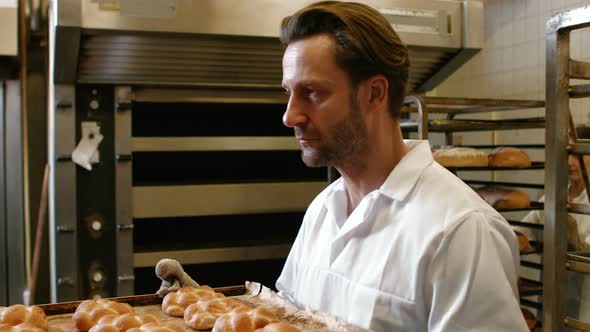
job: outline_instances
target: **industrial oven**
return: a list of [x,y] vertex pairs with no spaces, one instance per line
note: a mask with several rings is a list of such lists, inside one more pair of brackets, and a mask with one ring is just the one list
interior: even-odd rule
[[[50,117],[49,121],[51,290],[52,301],[153,292],[159,283],[152,271],[159,258],[177,258],[198,281],[218,286],[250,279],[270,283],[277,277],[309,203],[328,183],[328,169],[307,167],[301,162],[299,148],[291,131],[280,123],[287,99],[280,86],[282,47],[277,39],[280,20],[311,1],[151,0],[61,0],[52,2],[50,42],[51,50]],[[415,92],[429,91],[452,73],[481,48],[483,37],[483,4],[477,1],[365,1],[385,13],[411,51],[410,89]],[[86,152],[87,167],[82,167],[74,152]]]

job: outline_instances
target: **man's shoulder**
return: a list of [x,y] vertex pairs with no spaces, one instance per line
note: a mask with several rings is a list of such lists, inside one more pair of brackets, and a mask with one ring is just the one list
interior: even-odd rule
[[417,213],[424,215],[431,215],[430,219],[425,217],[421,219],[430,224],[435,223],[441,231],[447,230],[454,227],[456,223],[460,222],[471,215],[479,214],[485,217],[492,222],[503,221],[503,217],[480,197],[472,188],[438,163],[433,163],[425,169],[422,175],[416,184],[412,194],[406,203],[408,207]]

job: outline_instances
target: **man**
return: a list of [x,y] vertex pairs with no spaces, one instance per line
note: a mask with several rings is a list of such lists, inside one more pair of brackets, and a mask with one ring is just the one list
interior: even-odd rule
[[296,240],[276,285],[281,294],[299,305],[331,313],[353,324],[377,331],[528,331],[519,308],[516,282],[519,257],[514,233],[505,220],[464,183],[434,161],[427,141],[403,141],[399,123],[399,115],[407,79],[409,63],[407,50],[384,17],[370,7],[354,3],[320,2],[304,8],[282,21],[281,40],[287,46],[283,58],[283,86],[290,97],[282,122],[293,129],[302,150],[302,160],[310,167],[334,166],[342,176],[317,196],[308,209]]

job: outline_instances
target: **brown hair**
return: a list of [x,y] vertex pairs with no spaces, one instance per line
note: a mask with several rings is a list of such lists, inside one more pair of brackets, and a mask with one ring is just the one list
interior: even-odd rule
[[335,60],[338,66],[347,72],[352,82],[355,86],[359,83],[373,76],[381,74],[387,78],[389,83],[389,112],[393,119],[399,119],[400,111],[405,94],[406,84],[408,79],[409,65],[408,50],[385,17],[376,10],[366,5],[352,2],[322,1],[307,6],[290,16],[285,17],[281,24],[280,40],[284,45],[316,34],[327,33],[333,35],[336,41]]

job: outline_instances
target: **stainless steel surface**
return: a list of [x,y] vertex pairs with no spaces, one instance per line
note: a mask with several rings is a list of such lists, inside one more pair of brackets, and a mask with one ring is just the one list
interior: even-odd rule
[[74,84],[77,78],[80,44],[81,31],[79,27],[63,26],[59,26],[55,28],[57,30],[55,44],[51,47],[51,51],[55,53],[54,59],[53,82],[63,84]]
[[287,257],[292,245],[283,244],[285,245],[276,245],[254,246],[238,247],[218,248],[171,251],[136,253],[134,255],[134,267],[138,268],[143,267],[154,267],[158,261],[164,258],[169,258],[177,260],[182,264],[198,264],[227,262],[257,260],[270,259],[278,259]]
[[590,205],[588,204],[582,204],[574,203],[570,203],[569,206],[568,211],[571,213],[581,214],[585,214],[590,215]]
[[484,2],[465,0],[462,1],[462,17],[464,22],[463,26],[462,43],[464,48],[471,49],[478,49],[482,47],[484,43],[484,31],[481,27],[484,22]]
[[220,184],[210,185],[157,186],[151,187],[133,187],[133,218],[139,218],[221,215],[299,211],[306,209],[316,195],[326,186],[326,182],[287,182],[283,183]]
[[279,88],[282,76],[281,69],[282,48],[276,39],[253,37],[238,37],[232,36],[214,38],[202,35],[167,35],[155,33],[151,35],[114,34],[86,35],[82,37],[80,48],[80,61],[78,69],[78,80],[82,82],[108,83],[113,82],[124,84],[136,82],[140,83],[159,82],[174,84],[179,83],[191,84],[196,83],[213,86],[219,85],[263,87],[267,86]]
[[581,262],[577,261],[569,261],[565,264],[568,270],[584,274],[590,274],[590,264],[588,263]]
[[427,140],[428,138],[428,112],[422,108],[424,107],[421,101],[418,97],[414,96],[407,96],[404,100],[404,104],[407,105],[411,104],[415,105],[417,113],[416,124],[417,122],[418,139],[422,139]]
[[4,7],[0,6],[0,22],[2,22],[2,29],[0,29],[0,40],[2,41],[0,44],[0,56],[17,56],[18,54],[18,9],[14,1],[15,7]]
[[4,161],[5,157],[5,139],[4,135],[5,121],[5,103],[4,101],[5,85],[4,81],[0,81],[0,159],[3,162],[0,162],[0,211],[2,211],[0,214],[0,248],[2,248],[2,252],[0,252],[0,306],[8,306],[8,282],[7,284],[8,277],[7,273],[8,269],[8,259],[6,251],[7,237],[8,235],[7,230],[5,210],[6,206],[5,175],[5,165]]
[[570,78],[581,79],[590,79],[590,63],[581,61],[570,59],[569,68],[569,74]]
[[590,97],[590,86],[589,84],[586,84],[582,85],[577,85],[571,86],[569,92],[569,96],[572,98],[583,98]]
[[579,143],[572,144],[567,146],[567,149],[570,153],[575,154],[590,154],[590,140],[579,140]]
[[470,120],[458,119],[460,120],[439,119],[431,120],[429,124],[430,131],[468,131],[491,130],[503,130],[522,129],[545,128],[545,118],[528,118],[526,119],[496,120]]
[[241,89],[235,89],[230,92],[226,89],[183,89],[145,88],[137,87],[132,93],[132,100],[138,102],[171,103],[238,103],[267,104],[286,104],[289,98],[280,90],[281,93],[277,93],[277,90],[263,90]]
[[[100,5],[92,0],[83,0],[82,5],[82,27],[88,29],[105,29],[173,32],[230,35],[278,37],[278,27],[283,17],[290,15],[314,0],[302,0],[285,2],[277,0],[258,0],[246,2],[238,2],[230,0],[201,0],[198,4],[190,0],[177,0],[175,17],[148,17],[140,15],[130,16],[115,10],[101,10]],[[432,46],[434,40],[439,46],[460,47],[462,35],[461,26],[461,1],[395,0],[366,0],[360,1],[373,6],[383,12],[396,11],[398,19],[403,18],[411,27],[406,29],[398,24],[401,38],[407,43],[422,46]],[[420,21],[424,21],[424,15],[431,13],[435,15],[447,14],[443,17],[452,16],[450,22],[444,21],[446,27],[450,24],[450,34],[446,29],[429,30],[424,33],[420,33]],[[475,26],[483,31],[483,25]],[[261,17],[265,19],[256,19]]]
[[300,148],[294,137],[259,137],[134,137],[132,140],[132,152],[165,151],[261,151],[284,150],[299,150]]
[[[54,86],[53,104],[51,104],[50,119],[50,125],[54,128],[50,132],[50,142],[51,146],[49,159],[52,167],[50,191],[49,192],[51,201],[50,208],[50,232],[52,297],[52,302],[59,302],[79,299],[79,290],[78,275],[79,265],[77,251],[77,247],[76,176],[75,164],[70,161],[56,161],[60,157],[69,157],[76,146],[75,135],[75,86],[63,85]],[[67,232],[57,232],[58,228],[71,230]],[[59,279],[72,281],[68,283],[60,283]],[[58,108],[57,104],[66,105]]]
[[543,301],[543,330],[551,332],[564,331],[565,307],[565,289],[567,289],[567,278],[565,269],[567,246],[567,223],[563,222],[568,219],[567,202],[567,196],[568,170],[567,155],[569,116],[569,98],[568,98],[570,47],[569,31],[560,31],[562,27],[570,25],[575,19],[566,14],[557,14],[547,19],[546,90],[546,160],[545,183],[545,219],[543,269],[544,292]]
[[6,213],[6,234],[10,234],[6,240],[6,246],[8,274],[8,303],[13,304],[23,302],[23,294],[26,287],[26,273],[24,213],[23,158],[23,140],[21,106],[20,81],[6,81],[5,89],[5,125],[4,130],[5,140],[5,167]]
[[476,54],[477,54],[483,45],[484,35],[483,29],[480,28],[484,21],[484,16],[483,3],[475,1],[463,1],[461,8],[461,17],[462,21],[461,28],[461,47],[459,51],[454,54],[443,64],[435,71],[430,72],[428,79],[422,81],[422,83],[413,90],[416,92],[425,92],[431,90],[436,87]]
[[[117,266],[117,284],[116,288],[117,296],[125,296],[134,294],[134,285],[133,280],[127,276],[133,276],[133,235],[132,228],[133,224],[132,215],[132,161],[118,158],[115,164],[115,222],[117,226],[116,236]],[[122,109],[119,105],[126,105],[131,103],[131,87],[115,87],[115,154],[118,156],[131,156],[131,122],[132,114],[131,109]]]
[[[171,85],[214,86],[225,85],[259,87],[280,87],[275,71],[280,69],[281,48],[276,39],[281,19],[312,1],[303,0],[286,2],[275,0],[258,0],[246,2],[237,2],[233,0],[203,0],[196,2],[189,0],[177,0],[172,7],[160,11],[161,16],[153,15],[162,1],[143,6],[135,13],[123,9],[128,1],[122,0],[120,8],[104,5],[102,1],[84,0],[76,4],[60,0],[60,27],[78,27],[83,30],[83,40],[81,46],[79,81],[91,83],[148,84]],[[451,74],[483,46],[483,1],[368,0],[363,2],[370,4],[391,18],[401,38],[409,46],[412,62],[409,85],[412,91],[420,86],[420,92],[432,88]],[[236,48],[228,36],[238,37],[233,40],[252,40],[252,36],[261,37],[258,50],[279,50],[278,54],[251,54],[249,58],[236,60],[223,52],[214,54],[202,42],[203,37],[224,42],[234,54],[244,51],[241,47]],[[174,42],[183,44],[187,39],[200,41],[199,45],[187,43],[188,48],[177,47]],[[151,52],[145,53],[145,42],[155,45]],[[235,75],[230,75],[218,67],[224,67]],[[119,44],[130,42],[131,47],[126,48]],[[58,71],[73,72],[62,68],[60,64]],[[258,72],[258,76],[247,76],[254,71]],[[73,61],[70,66],[77,69]]]
[[[565,33],[568,31],[590,27],[590,6],[586,6],[575,9],[569,11],[563,12],[553,15],[547,19],[546,26],[546,30],[547,36],[556,32],[560,32]],[[569,61],[569,58],[565,61],[566,65]]]
[[80,27],[82,23],[83,7],[83,1],[77,0],[55,0],[52,5],[56,5],[56,9],[57,9],[55,13],[58,25],[63,26]]
[[424,96],[420,97],[423,105],[427,105],[429,114],[430,113],[463,114],[508,111],[514,111],[532,108],[545,108],[545,101],[541,100],[497,99],[475,98],[460,98],[438,97],[430,97]]
[[565,321],[565,325],[568,327],[575,329],[579,331],[588,332],[590,331],[590,324],[578,320],[570,317],[566,317]]

